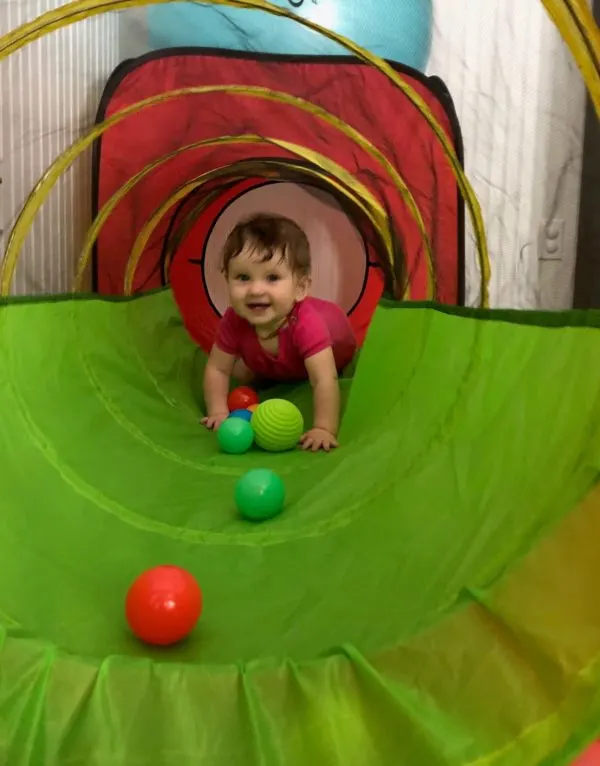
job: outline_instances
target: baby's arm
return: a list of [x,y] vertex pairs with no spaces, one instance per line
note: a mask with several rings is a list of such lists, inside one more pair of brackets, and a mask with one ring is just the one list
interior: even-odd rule
[[229,415],[227,400],[231,375],[235,364],[235,357],[223,351],[215,344],[212,349],[205,368],[203,386],[207,413],[206,417],[202,419],[202,423],[208,428],[216,430]]
[[301,443],[304,449],[311,449],[315,451],[322,448],[327,451],[333,447],[338,447],[336,438],[339,426],[340,398],[339,384],[336,366],[332,348],[329,347],[305,359],[306,367],[313,392],[314,404],[313,428],[302,436]]

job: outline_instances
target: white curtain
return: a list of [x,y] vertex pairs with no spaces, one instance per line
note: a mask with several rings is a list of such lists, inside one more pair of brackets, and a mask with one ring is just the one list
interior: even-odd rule
[[[585,106],[585,87],[566,47],[538,0],[441,0],[435,4],[435,29],[428,72],[438,74],[446,81],[455,101],[464,136],[467,172],[482,205],[491,253],[493,271],[491,297],[494,306],[502,307],[563,309],[572,306],[576,252]],[[469,296],[471,303],[477,300],[478,278],[473,237],[468,236]]]
[[[51,162],[87,129],[92,125],[101,92],[110,73],[119,61],[119,16],[111,12],[51,33],[0,63],[0,152],[2,183],[0,190],[0,255],[4,253],[9,232],[30,192]],[[91,155],[88,151],[60,180],[38,214],[22,252],[12,290],[18,294],[56,293],[69,290],[78,252],[90,222],[91,198]],[[0,31],[4,33],[62,4],[59,0],[1,0],[0,5]]]

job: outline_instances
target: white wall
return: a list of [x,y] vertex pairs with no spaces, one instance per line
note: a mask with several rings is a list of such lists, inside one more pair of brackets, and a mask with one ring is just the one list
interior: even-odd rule
[[[28,46],[0,64],[0,208],[0,254],[4,253],[6,238],[25,200],[48,165],[93,123],[101,91],[110,73],[119,60],[118,39],[119,16],[113,13],[93,18],[52,33]],[[59,182],[38,215],[24,248],[13,287],[15,293],[63,292],[70,289],[77,253],[90,222],[91,156],[89,152]],[[59,0],[0,0],[0,35],[64,3]]]
[[[429,72],[439,74],[447,83],[454,98],[464,134],[467,173],[483,206],[493,267],[491,298],[493,306],[560,308],[571,307],[576,249],[585,103],[585,87],[568,51],[537,0],[439,0],[435,6],[435,32]],[[544,227],[548,220],[563,222],[556,260],[539,260],[544,248]],[[469,301],[475,303],[479,294],[472,236],[467,246],[470,266]]]

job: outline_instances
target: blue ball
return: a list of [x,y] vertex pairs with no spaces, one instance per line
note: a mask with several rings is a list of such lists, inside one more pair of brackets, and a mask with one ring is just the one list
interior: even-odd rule
[[[147,7],[149,45],[151,49],[185,46],[198,46],[268,53],[313,55],[317,56],[350,55],[349,51],[338,44],[290,19],[276,16],[254,8],[246,9],[182,2],[171,2]],[[272,0],[273,4],[335,31],[382,57],[424,70],[429,56],[433,23],[433,0],[326,0]]]
[[231,412],[229,416],[231,418],[241,418],[249,422],[251,419],[253,414],[251,411],[244,409],[236,409]]

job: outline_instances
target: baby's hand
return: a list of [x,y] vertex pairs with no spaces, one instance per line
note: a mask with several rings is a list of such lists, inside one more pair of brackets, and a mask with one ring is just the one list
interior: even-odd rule
[[338,443],[334,435],[323,429],[317,428],[313,428],[301,436],[300,443],[303,450],[311,450],[315,452],[322,449],[328,452],[333,448],[338,447]]
[[206,428],[217,431],[220,426],[229,416],[229,412],[223,412],[221,413],[216,413],[210,416],[202,418],[201,423],[206,426]]

